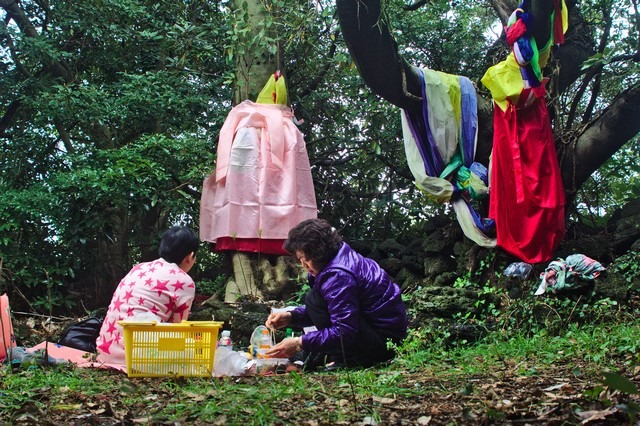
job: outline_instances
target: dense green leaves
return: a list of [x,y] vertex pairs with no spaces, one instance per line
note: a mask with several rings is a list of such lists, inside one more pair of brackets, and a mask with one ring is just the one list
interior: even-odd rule
[[[218,132],[232,104],[237,57],[279,54],[288,86],[289,98],[307,143],[320,214],[336,225],[347,238],[369,239],[406,238],[425,219],[435,214],[448,214],[446,206],[430,205],[414,185],[404,157],[399,111],[366,89],[342,39],[332,1],[310,3],[276,0],[263,3],[269,13],[254,34],[243,24],[247,6],[233,13],[227,1],[62,0],[50,4],[25,0],[18,5],[25,14],[9,16],[0,8],[0,148],[0,253],[6,285],[35,297],[47,298],[51,287],[82,292],[85,307],[110,294],[112,287],[133,262],[155,255],[158,234],[169,224],[181,222],[197,228],[201,182],[214,168]],[[394,0],[385,2],[385,11],[403,55],[414,64],[465,75],[476,81],[491,62],[497,19],[485,1],[456,2],[433,1],[414,11],[406,10],[406,3]],[[571,89],[556,100],[555,127],[574,132],[603,110],[618,92],[638,82],[636,15],[629,2],[582,2],[580,10],[590,21],[589,35],[604,41],[584,70],[585,91]],[[638,195],[638,138],[634,139],[580,190],[577,216],[592,215],[594,224],[624,200]],[[598,85],[593,77],[602,74]]]
[[0,176],[3,188],[0,212],[4,220],[0,255],[10,283],[19,290],[29,286],[32,297],[48,297],[40,282],[49,281],[66,285],[100,274],[106,290],[118,279],[118,275],[141,255],[152,256],[156,236],[169,222],[197,223],[199,192],[203,177],[213,169],[216,132],[228,108],[231,88],[222,85],[221,37],[227,16],[214,3],[148,3],[124,0],[116,2],[58,2],[48,10],[37,3],[23,2],[25,16],[37,31],[37,37],[10,24],[1,28],[3,37],[2,95],[2,154]]

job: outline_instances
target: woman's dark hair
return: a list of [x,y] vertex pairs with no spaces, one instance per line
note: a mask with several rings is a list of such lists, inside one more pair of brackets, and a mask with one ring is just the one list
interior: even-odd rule
[[301,251],[307,259],[313,261],[316,266],[321,270],[337,255],[342,243],[342,239],[338,232],[326,220],[320,219],[310,219],[302,222],[291,229],[288,234],[288,239],[284,242],[283,248],[294,256],[297,251]]
[[185,226],[175,226],[168,229],[162,234],[159,249],[159,256],[171,263],[180,264],[189,253],[197,251],[199,244],[199,239],[191,229]]

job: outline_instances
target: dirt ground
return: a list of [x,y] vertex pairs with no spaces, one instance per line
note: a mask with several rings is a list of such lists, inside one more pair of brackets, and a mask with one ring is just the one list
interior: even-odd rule
[[[269,424],[282,425],[437,425],[466,424],[473,425],[496,424],[549,425],[610,425],[633,424],[625,410],[629,401],[640,405],[640,398],[630,399],[627,395],[582,380],[572,373],[576,366],[570,371],[560,366],[546,373],[533,376],[512,376],[502,371],[465,379],[463,385],[459,382],[436,381],[432,377],[419,373],[406,373],[406,387],[418,387],[424,389],[424,394],[418,396],[368,397],[355,401],[348,390],[338,385],[339,379],[336,373],[315,375],[315,379],[321,382],[326,392],[319,393],[313,401],[291,398],[279,402],[274,412],[276,418]],[[44,388],[40,400],[51,398],[57,402],[44,412],[33,404],[27,404],[12,416],[15,424],[61,425],[171,424],[213,424],[193,418],[166,420],[150,415],[160,407],[176,403],[176,394],[169,394],[166,390],[154,389],[159,380],[139,379],[131,382],[136,386],[144,386],[148,396],[144,406],[129,403],[127,392],[89,400],[84,394],[72,392],[51,396]],[[247,377],[236,380],[250,386],[258,381],[279,380],[279,377]],[[340,410],[341,422],[327,421],[329,414]],[[198,404],[207,399],[207,395],[192,395],[191,403]],[[223,415],[214,424],[234,424]],[[312,417],[307,410],[298,409],[313,404]],[[375,418],[371,417],[372,412],[378,413]]]
[[[494,424],[549,425],[605,425],[640,424],[629,412],[640,405],[640,394],[630,395],[604,385],[602,380],[589,379],[591,366],[585,360],[572,360],[563,365],[554,365],[541,372],[530,366],[525,368],[505,360],[501,368],[478,376],[441,380],[433,378],[433,374],[419,371],[402,372],[402,385],[408,392],[401,392],[391,397],[368,396],[357,391],[357,398],[345,383],[345,372],[313,374],[315,380],[325,391],[317,394],[313,401],[294,395],[278,403],[273,409],[275,418],[269,424],[282,425],[328,425],[333,424],[356,425],[440,425],[463,424],[475,425]],[[215,395],[186,395],[182,392],[168,393],[158,379],[130,379],[118,372],[104,372],[108,375],[119,375],[128,383],[149,395],[143,402],[132,403],[128,392],[91,399],[83,393],[69,391],[52,395],[49,389],[38,390],[37,399],[41,404],[27,404],[16,409],[7,424],[68,425],[201,424],[211,424],[192,417],[179,421],[159,418],[150,414],[160,412],[161,407],[178,402],[186,404],[198,404]],[[625,371],[626,360],[620,360],[618,370],[640,388],[640,367],[634,367],[634,371]],[[277,376],[267,377],[246,377],[234,379],[237,383],[251,386],[269,380],[282,380]],[[19,327],[42,329],[41,320],[31,318],[20,321]],[[214,424],[234,424],[223,414]],[[49,326],[49,333],[55,334],[63,324]],[[30,337],[34,344],[45,336],[36,334]],[[338,417],[329,414],[339,412],[341,421],[327,421]]]

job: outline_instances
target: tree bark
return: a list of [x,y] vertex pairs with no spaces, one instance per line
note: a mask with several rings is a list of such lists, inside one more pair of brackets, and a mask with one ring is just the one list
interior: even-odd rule
[[397,107],[416,113],[420,113],[422,106],[420,77],[415,68],[399,55],[396,43],[390,32],[386,21],[381,12],[381,5],[379,0],[337,0],[336,5],[344,40],[359,71],[365,83],[370,87],[372,91]]
[[[244,296],[254,300],[265,300],[265,290],[276,287],[285,288],[288,280],[284,279],[272,263],[265,259],[270,256],[260,253],[229,252],[225,254],[231,257],[234,276],[227,281],[225,295],[225,302],[236,302]],[[271,54],[263,43],[258,41],[257,45],[262,47],[257,50],[248,49],[241,55],[236,55],[236,68],[235,73],[236,81],[234,93],[234,106],[248,99],[254,101],[273,73],[281,69],[279,58],[281,54],[279,45],[276,54]],[[245,35],[246,39],[239,41],[238,45],[243,43],[247,46],[252,45],[251,40],[259,39],[261,29],[270,39],[277,40],[276,34],[264,26],[268,12],[260,0],[248,0],[243,24],[252,30]],[[242,6],[241,2],[234,2],[234,6],[240,10]]]
[[[234,106],[248,99],[255,101],[260,91],[269,78],[279,67],[276,55],[272,55],[266,48],[259,51],[247,48],[243,55],[236,55],[236,71],[235,69],[236,83],[234,93]],[[248,25],[251,29],[238,44],[243,43],[247,46],[255,45],[250,41],[254,38],[259,38],[260,28],[271,37],[274,37],[273,31],[266,28],[264,24],[268,13],[263,4],[259,1],[250,0],[246,2],[246,17]],[[238,1],[234,1],[234,7],[239,10],[242,10],[242,2]],[[256,43],[260,46],[264,47],[262,43]]]

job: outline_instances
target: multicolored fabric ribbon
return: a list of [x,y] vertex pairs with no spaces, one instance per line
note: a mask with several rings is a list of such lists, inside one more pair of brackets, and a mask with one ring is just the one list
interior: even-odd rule
[[566,31],[567,17],[566,6],[562,0],[554,0],[554,11],[551,15],[553,31],[548,45],[539,51],[531,30],[534,23],[522,4],[511,16],[506,28],[507,40],[513,50],[507,58],[489,69],[482,78],[482,82],[491,92],[494,103],[494,134],[491,169],[491,196],[489,214],[496,222],[497,245],[513,255],[529,263],[543,262],[550,259],[564,235],[564,193],[550,121],[545,101],[546,89],[542,71],[548,60],[552,42],[564,40],[555,33]]
[[482,217],[474,207],[473,202],[485,198],[488,193],[487,170],[483,165],[474,161],[477,139],[477,99],[474,86],[469,79],[432,70],[419,70],[421,75],[423,107],[421,116],[415,116],[405,111],[402,115],[403,131],[408,164],[414,176],[416,185],[425,192],[430,200],[439,203],[451,202],[459,222],[466,236],[481,246],[495,247],[495,239],[486,235],[492,232],[493,221]]

